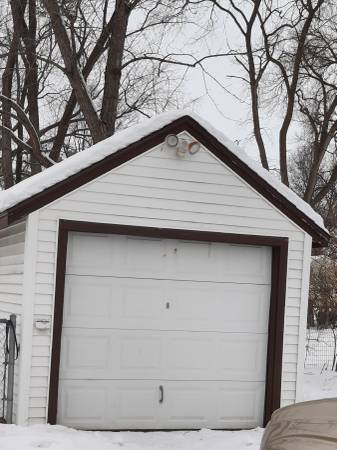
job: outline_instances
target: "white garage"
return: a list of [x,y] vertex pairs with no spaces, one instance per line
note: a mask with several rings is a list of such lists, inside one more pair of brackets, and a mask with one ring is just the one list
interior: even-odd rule
[[[1,194],[0,265],[7,268],[16,291],[9,294],[10,301],[0,294],[0,312],[17,314],[20,325],[21,355],[17,366],[15,410],[16,422],[20,424],[49,422],[85,429],[145,429],[246,428],[265,424],[275,408],[300,400],[311,245],[325,246],[329,237],[321,220],[307,205],[200,119],[179,112],[160,116],[130,130],[126,130],[59,164]],[[173,144],[166,136],[177,138]]]

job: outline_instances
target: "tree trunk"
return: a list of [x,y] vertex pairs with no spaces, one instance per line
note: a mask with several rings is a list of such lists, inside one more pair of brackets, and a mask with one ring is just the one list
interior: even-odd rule
[[[23,163],[22,156],[22,146],[18,145],[17,148],[16,158],[15,173],[15,182],[18,183],[23,180],[22,179],[22,161]],[[18,124],[18,136],[22,141],[23,139],[23,128],[21,124]]]
[[44,4],[51,20],[51,24],[65,65],[67,76],[76,96],[77,101],[87,124],[90,130],[93,141],[98,142],[105,138],[106,132],[106,128],[99,118],[96,111],[91,97],[87,89],[86,83],[78,63],[75,49],[72,49],[71,43],[65,27],[57,0],[44,0]]
[[250,19],[247,23],[247,30],[245,36],[245,40],[247,53],[249,78],[251,96],[252,106],[251,104],[254,133],[259,152],[261,164],[265,169],[269,170],[269,167],[264,143],[261,131],[261,127],[259,109],[258,86],[258,81],[255,67],[254,56],[251,39],[252,35],[252,30],[261,4],[261,0],[254,1],[254,7]]
[[[4,188],[7,189],[14,184],[12,161],[12,141],[10,133],[5,129],[12,129],[11,112],[11,104],[7,101],[2,101],[2,126],[6,128],[2,128],[2,159],[1,159]],[[12,94],[12,87],[15,63],[16,59],[17,44],[18,44],[16,37],[14,35],[7,59],[6,65],[2,77],[2,94],[10,98]]]
[[[61,150],[67,133],[73,112],[77,103],[75,94],[73,90],[70,96],[59,124],[56,135],[50,155],[51,159],[55,161],[59,159]],[[83,76],[86,81],[96,63],[105,51],[106,46],[106,42],[110,36],[111,33],[114,26],[115,13],[114,11],[109,21],[103,29],[83,69]]]
[[[38,99],[39,91],[38,70],[36,50],[36,31],[37,27],[36,16],[36,0],[29,0],[29,28],[23,35],[26,48],[26,68],[27,90],[28,114],[29,118],[35,129],[38,133],[40,128],[39,123],[39,112]],[[41,166],[31,153],[30,157],[31,161],[31,173],[34,174],[41,171]]]
[[289,187],[288,167],[287,160],[287,136],[290,125],[292,121],[294,110],[296,93],[297,89],[301,65],[303,57],[306,41],[310,28],[312,22],[316,13],[319,9],[324,1],[325,0],[318,0],[318,1],[315,7],[310,6],[307,18],[306,18],[302,29],[298,39],[298,43],[294,59],[291,82],[288,86],[288,96],[286,112],[279,134],[279,156],[281,181]]
[[112,135],[115,130],[115,126],[119,96],[118,97],[121,77],[121,69],[127,29],[130,12],[130,9],[127,5],[125,0],[116,0],[114,25],[110,39],[110,43],[108,53],[108,57],[105,72],[105,79],[101,115],[101,119],[106,126],[107,136]]

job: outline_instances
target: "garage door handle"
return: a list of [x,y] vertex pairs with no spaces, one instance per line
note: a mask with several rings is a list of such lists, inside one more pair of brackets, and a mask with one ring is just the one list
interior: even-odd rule
[[159,403],[163,403],[164,399],[164,389],[162,385],[160,385],[159,388]]

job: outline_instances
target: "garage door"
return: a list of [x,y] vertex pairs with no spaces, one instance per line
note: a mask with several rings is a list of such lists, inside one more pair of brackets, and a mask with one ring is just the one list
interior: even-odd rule
[[269,247],[248,246],[203,242],[80,233],[69,234],[65,287],[64,313],[62,333],[58,409],[57,423],[85,429],[137,429],[226,428],[254,427],[262,424],[263,418],[271,271],[271,251]]

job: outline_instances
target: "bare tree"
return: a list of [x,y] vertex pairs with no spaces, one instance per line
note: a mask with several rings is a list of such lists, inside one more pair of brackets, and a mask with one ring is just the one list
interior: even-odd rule
[[[293,2],[269,0],[245,0],[238,2],[231,0],[222,1],[214,0],[189,0],[189,4],[199,4],[208,5],[210,21],[217,17],[223,17],[230,21],[241,37],[241,43],[237,41],[233,42],[227,34],[224,51],[232,52],[234,60],[242,71],[242,75],[235,76],[249,91],[251,102],[251,115],[254,136],[259,152],[261,164],[269,170],[268,151],[263,133],[264,125],[261,118],[261,114],[265,107],[282,108],[282,118],[278,133],[279,137],[278,148],[280,177],[285,184],[289,186],[289,172],[288,155],[290,150],[288,137],[290,128],[296,121],[305,121],[304,116],[309,120],[308,114],[315,104],[315,100],[308,95],[310,87],[315,89],[319,83],[321,91],[326,83],[326,73],[318,68],[322,59],[321,50],[325,55],[330,51],[330,62],[332,58],[332,48],[336,39],[335,22],[337,9],[330,0],[304,0]],[[322,163],[325,154],[336,131],[332,122],[337,102],[330,93],[325,100],[325,118],[320,117],[321,135],[316,144],[315,156],[307,186],[303,194],[304,199],[314,205],[322,199],[330,185],[337,180],[337,171],[332,173],[331,183],[314,196],[318,170]],[[322,79],[313,81],[317,70]]]
[[169,67],[193,67],[198,63],[194,58],[168,54],[164,40],[165,33],[174,28],[183,26],[186,12],[184,0],[173,2],[166,0],[118,0],[114,2],[107,0],[97,0],[93,2],[46,0],[40,5],[34,0],[10,0],[10,8],[4,9],[3,19],[0,23],[1,49],[0,58],[3,62],[0,104],[1,124],[2,179],[5,188],[45,167],[113,134],[117,128],[133,123],[139,115],[148,116],[177,104],[182,77],[171,71]]
[[222,17],[230,21],[237,31],[241,43],[232,42],[227,35],[221,55],[231,56],[243,73],[235,78],[244,84],[250,94],[252,127],[262,165],[269,170],[268,151],[264,134],[263,108],[277,107],[284,112],[279,130],[279,168],[282,181],[289,186],[289,130],[293,123],[300,123],[306,134],[306,155],[310,160],[306,185],[301,195],[317,209],[331,193],[337,180],[337,167],[334,156],[334,149],[337,126],[335,112],[337,105],[335,67],[337,34],[334,25],[337,9],[330,0],[302,0],[294,2],[269,0],[220,1],[216,0],[126,0],[85,2],[81,0],[44,0],[40,6],[34,0],[10,0],[10,8],[0,21],[0,29],[3,67],[1,88],[3,97],[0,103],[2,148],[2,176],[5,188],[40,169],[40,165],[47,166],[113,134],[117,128],[133,123],[139,115],[148,116],[176,104],[179,90],[186,70],[196,67],[204,68],[203,62],[220,54],[199,55],[186,52],[172,53],[165,42],[165,37],[172,29],[198,28],[207,12],[210,22],[206,31],[211,33],[214,17]]

